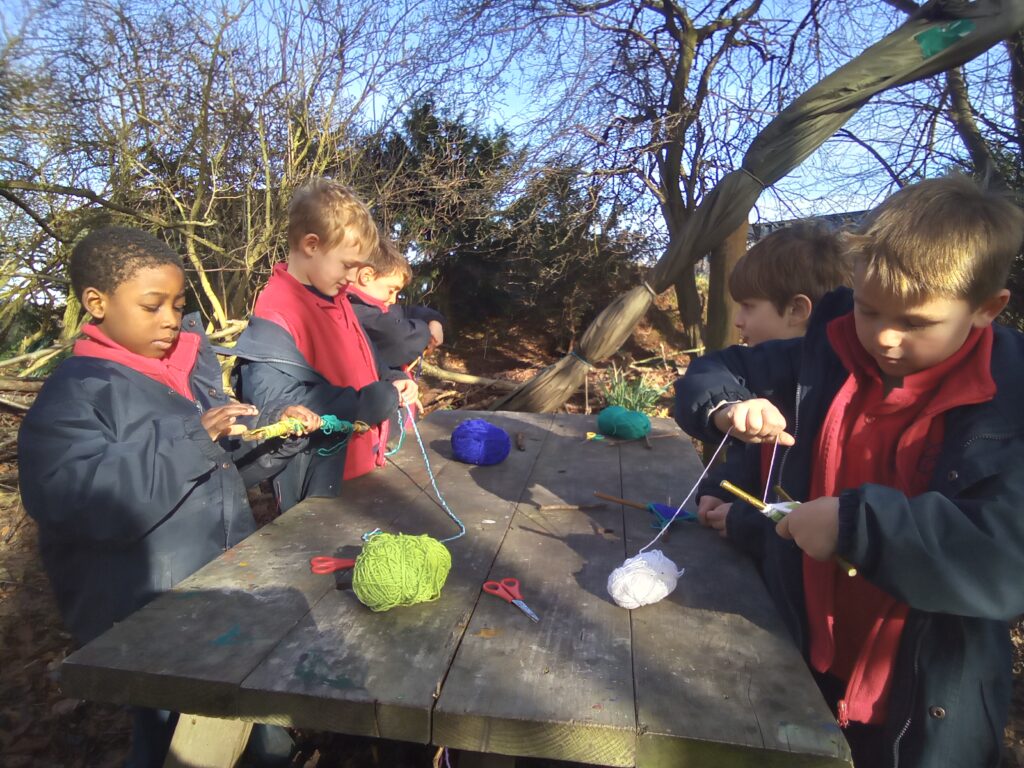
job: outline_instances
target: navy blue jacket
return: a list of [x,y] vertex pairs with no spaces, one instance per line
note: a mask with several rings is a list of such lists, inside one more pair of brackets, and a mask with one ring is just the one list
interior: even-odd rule
[[444,323],[443,315],[426,307],[420,306],[403,307],[399,304],[391,305],[387,312],[383,312],[380,308],[366,302],[359,296],[350,292],[348,298],[355,314],[369,339],[376,349],[379,359],[384,366],[391,368],[400,368],[410,364],[423,354],[430,341],[429,321]]
[[[38,523],[41,554],[65,623],[77,642],[86,643],[250,534],[255,527],[245,488],[279,470],[295,447],[278,440],[255,446],[235,439],[213,442],[199,420],[203,411],[230,402],[222,389],[219,363],[204,338],[191,379],[195,403],[162,384],[120,363],[77,355],[64,361],[45,382],[19,431],[19,475],[22,500],[28,513]],[[196,316],[183,318],[183,332],[202,332]],[[261,413],[261,423],[275,420],[276,413]]]
[[[318,414],[330,414],[346,421],[361,421],[377,425],[398,410],[398,394],[394,386],[386,381],[379,381],[358,389],[331,384],[307,362],[287,330],[271,321],[253,317],[233,348],[218,350],[238,357],[231,382],[237,397],[260,408],[263,403],[284,401],[302,404]],[[311,436],[300,453],[274,480],[275,493],[282,511],[309,497],[334,497],[340,493],[346,455],[344,448],[325,456],[318,452],[338,446],[338,436],[328,436],[318,432]]]
[[[1018,393],[1024,370],[1024,335],[997,324],[992,353],[992,373],[998,392],[990,402],[956,408],[946,413],[943,447],[927,492],[912,498],[884,485],[866,484],[840,494],[838,553],[857,566],[861,575],[910,607],[897,658],[886,727],[895,766],[998,766],[1011,689],[1011,650],[1008,623],[1024,611],[1024,400]],[[716,443],[723,437],[709,420],[713,407],[723,401],[768,397],[782,410],[797,441],[781,458],[780,483],[796,499],[807,499],[814,446],[823,418],[848,373],[827,341],[826,323],[852,309],[852,292],[842,289],[826,296],[816,309],[804,340],[766,342],[751,348],[733,347],[697,360],[677,386],[679,420],[691,435]],[[794,544],[771,533],[763,540],[763,566],[768,588],[796,642],[807,652],[801,552]]]

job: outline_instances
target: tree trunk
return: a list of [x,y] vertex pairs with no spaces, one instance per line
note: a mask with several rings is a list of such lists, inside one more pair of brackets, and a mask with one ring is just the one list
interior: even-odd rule
[[700,295],[697,289],[694,269],[690,267],[682,271],[674,284],[685,341],[685,348],[690,349],[703,347],[703,307]]
[[708,350],[716,350],[737,343],[739,339],[737,329],[733,323],[735,315],[735,305],[728,292],[728,279],[735,264],[746,251],[749,224],[744,222],[713,250],[710,257],[710,267],[706,341]]

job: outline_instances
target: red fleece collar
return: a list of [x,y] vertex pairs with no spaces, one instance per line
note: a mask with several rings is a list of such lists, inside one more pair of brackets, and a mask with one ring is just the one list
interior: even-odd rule
[[382,313],[386,313],[390,310],[391,305],[362,291],[353,285],[348,286],[348,294],[356,296],[366,304],[378,308]]
[[195,398],[191,391],[190,378],[198,356],[200,337],[193,333],[180,333],[174,345],[163,359],[150,358],[134,353],[112,340],[96,324],[87,324],[82,327],[83,338],[75,342],[72,355],[104,359],[121,364],[169,387],[193,402]]

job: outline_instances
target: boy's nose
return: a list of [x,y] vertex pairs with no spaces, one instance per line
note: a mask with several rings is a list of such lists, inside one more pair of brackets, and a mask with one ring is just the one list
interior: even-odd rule
[[894,348],[899,346],[902,338],[902,334],[894,328],[881,328],[877,335],[879,345],[884,348]]

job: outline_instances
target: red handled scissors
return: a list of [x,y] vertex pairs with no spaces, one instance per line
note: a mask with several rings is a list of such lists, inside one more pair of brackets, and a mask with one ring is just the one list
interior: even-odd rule
[[311,572],[315,574],[328,574],[354,567],[355,563],[355,559],[346,559],[323,556],[317,556],[310,559]]
[[509,577],[496,581],[485,581],[482,588],[486,592],[496,596],[516,606],[528,616],[533,622],[539,622],[539,618],[535,612],[529,608],[522,599],[519,587],[520,583],[518,579]]

